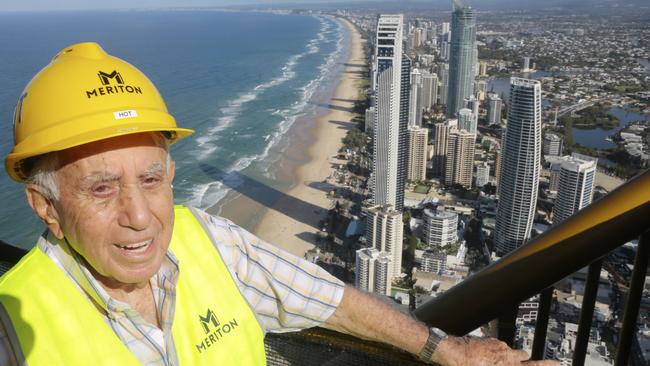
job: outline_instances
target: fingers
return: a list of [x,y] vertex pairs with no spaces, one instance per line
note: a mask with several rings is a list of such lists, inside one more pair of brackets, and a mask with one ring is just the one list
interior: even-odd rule
[[483,348],[483,356],[490,360],[490,365],[520,365],[524,364],[527,366],[559,366],[558,362],[550,360],[536,361],[529,361],[530,356],[526,351],[511,349],[506,343],[493,338],[475,339],[476,343],[474,345],[478,346],[478,349]]
[[526,351],[522,350],[516,350],[508,348],[511,356],[515,361],[519,361],[519,363],[528,366],[560,366],[559,362],[551,360],[543,360],[537,361],[529,360],[530,356]]
[[510,366],[522,365],[531,366],[559,366],[559,363],[550,360],[538,361],[528,361],[529,357],[528,353],[522,350],[511,349],[506,343],[493,338],[480,338],[466,337],[458,338],[450,337],[450,347],[456,347],[456,351],[452,350],[451,355],[459,357],[449,364],[469,365]]
[[520,350],[513,350],[511,351],[513,354],[513,358],[514,358],[519,361],[527,361],[530,357],[526,351]]
[[527,361],[530,357],[526,351],[520,350],[512,349],[504,343],[505,349],[503,352],[505,353],[507,362],[503,364],[513,365],[520,364]]

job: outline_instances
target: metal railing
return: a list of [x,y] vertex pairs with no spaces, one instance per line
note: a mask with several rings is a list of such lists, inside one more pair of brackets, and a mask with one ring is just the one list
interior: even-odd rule
[[[629,358],[650,252],[650,194],[650,171],[635,178],[559,225],[551,229],[440,295],[417,308],[413,315],[429,325],[438,327],[451,334],[464,335],[493,320],[499,319],[498,337],[512,345],[515,334],[515,320],[519,303],[535,295],[540,294],[538,314],[532,353],[532,359],[542,359],[544,355],[546,336],[554,284],[585,266],[589,267],[574,354],[573,365],[584,365],[599,278],[604,256],[621,245],[640,237],[637,253],[617,348],[616,365],[626,365]],[[323,329],[318,328],[291,334],[267,334],[266,345],[270,365],[326,364],[331,365],[416,365],[421,364],[410,355],[384,345],[365,341]],[[21,257],[24,251],[5,245],[0,245],[0,268],[7,268]]]
[[408,366],[425,365],[411,355],[395,348],[389,347],[384,344],[361,340],[357,338],[322,328],[313,328],[299,332],[275,334],[270,333],[265,336],[265,346],[268,365],[306,365],[351,366]]
[[27,252],[25,249],[18,248],[4,242],[0,240],[0,276],[6,272],[22,258]]
[[616,365],[627,365],[635,329],[650,251],[650,170],[628,182],[598,201],[475,274],[444,293],[417,308],[414,312],[415,316],[431,326],[436,326],[454,335],[463,335],[495,319],[512,325],[500,326],[498,337],[512,344],[514,333],[514,317],[519,304],[540,292],[540,306],[533,348],[533,359],[542,359],[543,355],[553,286],[557,282],[584,267],[589,266],[574,355],[573,365],[583,365],[585,357],[603,257],[613,250],[632,240],[640,237],[631,283],[617,349]]

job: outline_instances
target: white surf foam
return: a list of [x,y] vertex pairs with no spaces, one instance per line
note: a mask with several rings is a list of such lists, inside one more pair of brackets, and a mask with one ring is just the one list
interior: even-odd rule
[[[226,196],[229,190],[242,184],[244,180],[239,172],[248,167],[254,162],[268,159],[270,150],[280,142],[282,138],[297,119],[305,114],[305,110],[315,92],[327,78],[331,76],[333,66],[339,59],[343,50],[344,32],[340,23],[328,22],[321,17],[317,17],[322,24],[318,35],[307,44],[305,52],[292,56],[283,67],[281,75],[265,83],[256,86],[252,91],[241,94],[221,110],[222,114],[215,126],[197,139],[200,149],[200,159],[205,159],[216,151],[219,133],[236,121],[246,103],[252,102],[264,91],[282,84],[294,78],[296,74],[294,70],[300,59],[308,55],[319,52],[321,44],[331,42],[327,40],[327,35],[338,34],[336,50],[318,67],[319,71],[318,76],[299,89],[301,93],[300,99],[287,108],[282,109],[278,108],[269,110],[272,115],[281,116],[282,120],[274,132],[264,137],[266,145],[262,153],[240,158],[227,169],[220,181],[194,185],[188,204],[198,207],[207,208],[216,204]],[[268,166],[264,171],[265,175],[270,176]],[[332,24],[337,24],[336,28],[332,29]]]
[[[301,88],[301,98],[289,108],[281,110],[275,110],[272,114],[282,116],[283,120],[278,125],[278,127],[272,135],[271,141],[266,147],[260,158],[264,159],[268,158],[270,150],[277,144],[299,117],[304,116],[306,112],[306,108],[314,94],[321,86],[324,80],[331,78],[333,73],[333,67],[340,58],[343,51],[344,33],[341,24],[337,23],[338,27],[336,30],[338,37],[336,40],[337,44],[336,50],[319,66],[319,75]],[[273,164],[266,164],[264,171],[265,176],[272,178],[269,167]]]
[[300,59],[308,55],[316,53],[320,51],[319,43],[323,42],[330,27],[328,23],[323,19],[318,16],[321,26],[316,37],[308,42],[305,52],[291,56],[282,68],[279,76],[267,82],[257,85],[251,90],[240,94],[234,99],[228,102],[227,105],[220,110],[221,117],[217,119],[215,125],[200,136],[196,140],[199,147],[198,158],[201,160],[207,159],[218,150],[218,141],[220,137],[220,132],[231,126],[237,119],[243,111],[245,104],[252,102],[262,93],[267,90],[283,84],[286,82],[295,78],[296,74],[294,70]]

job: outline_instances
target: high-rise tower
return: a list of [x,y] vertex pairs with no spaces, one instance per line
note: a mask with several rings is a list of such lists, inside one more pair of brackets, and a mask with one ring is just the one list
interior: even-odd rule
[[563,149],[563,142],[562,138],[555,134],[551,133],[547,133],[544,137],[543,144],[543,152],[544,156],[561,156]]
[[535,214],[539,180],[541,159],[542,128],[541,123],[541,86],[540,81],[517,78],[511,78],[510,99],[507,117],[507,127],[502,147],[502,166],[499,182],[499,197],[495,233],[495,242],[498,255],[503,255],[522,245],[529,239]]
[[422,126],[423,108],[423,102],[422,98],[423,82],[422,74],[419,69],[414,69],[411,71],[410,88],[410,96],[409,127],[414,126]]
[[489,183],[490,166],[489,166],[487,162],[483,162],[476,166],[475,183],[476,187],[480,188]]
[[476,134],[471,133],[465,130],[457,130],[451,132],[448,136],[446,159],[445,160],[445,177],[444,182],[448,185],[459,184],[469,189],[472,187],[473,166],[475,147]]
[[362,209],[366,218],[366,231],[365,236],[368,243],[377,250],[382,252],[386,252],[390,254],[393,268],[392,272],[393,276],[398,276],[401,272],[403,240],[403,218],[402,213],[393,209],[391,205],[377,206]]
[[438,178],[445,178],[446,170],[446,162],[449,134],[456,130],[458,126],[458,122],[455,118],[442,123],[438,123],[434,124],[433,131],[434,135],[433,140],[433,155],[432,159],[433,177]]
[[477,120],[474,113],[469,108],[463,108],[458,111],[458,130],[465,130],[471,133],[476,134],[477,130]]
[[410,75],[410,60],[402,55],[403,15],[381,15],[378,21],[377,32],[377,43],[374,69],[375,83],[375,114],[373,142],[374,146],[373,160],[372,190],[374,205],[385,205],[389,204],[399,211],[403,210],[404,193],[407,157],[409,102],[410,87],[409,83]]
[[409,127],[409,148],[408,171],[407,179],[416,182],[426,180],[426,174],[427,153],[428,143],[428,129],[416,126]]
[[422,104],[422,108],[429,110],[433,109],[433,106],[437,103],[438,93],[438,78],[437,74],[427,72],[422,74],[422,98],[421,96]]
[[439,77],[439,89],[438,98],[440,104],[446,104],[448,99],[449,75],[449,65],[446,63],[438,63],[437,68],[438,73]]
[[433,211],[425,208],[423,217],[424,221],[424,237],[425,241],[430,248],[440,248],[445,247],[458,241],[459,240],[457,232],[458,222],[458,216],[456,213],[441,211]]
[[380,295],[387,296],[391,296],[391,281],[393,276],[392,272],[393,268],[392,263],[392,259],[389,253],[379,251],[373,248],[361,248],[356,253],[355,287],[363,291],[376,293]]
[[488,125],[499,125],[501,122],[501,118],[502,100],[498,95],[493,93],[488,93],[488,105],[487,109],[488,119]]
[[558,224],[585,207],[591,204],[593,196],[595,179],[597,164],[597,159],[593,158],[587,158],[578,154],[571,156],[566,156],[561,158],[557,198],[553,210],[553,223]]
[[474,12],[471,8],[460,4],[459,0],[453,0],[453,7],[451,27],[451,39],[449,69],[449,84],[447,98],[447,116],[451,117],[455,116],[459,109],[464,108],[464,100],[472,94],[473,90],[473,83],[475,71],[474,66],[476,55],[476,24]]

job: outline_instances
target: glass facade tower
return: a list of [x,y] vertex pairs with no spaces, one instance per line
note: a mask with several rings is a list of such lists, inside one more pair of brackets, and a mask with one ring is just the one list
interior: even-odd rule
[[507,120],[507,127],[502,147],[503,151],[502,168],[499,183],[499,199],[498,203],[495,233],[495,243],[498,256],[504,255],[522,245],[529,239],[536,210],[541,160],[542,127],[541,122],[541,86],[540,81],[517,78],[511,78],[510,97]]
[[403,15],[381,15],[378,20],[376,49],[374,69],[375,103],[373,146],[373,168],[371,184],[374,205],[392,205],[398,212],[403,209],[408,153],[407,149],[408,141],[408,130],[410,86],[411,60],[402,54]]
[[461,5],[454,1],[453,6],[451,29],[451,37],[447,102],[447,116],[454,117],[459,110],[464,107],[464,100],[470,96],[473,92],[474,68],[474,64],[476,57],[476,21],[474,11],[469,7]]

